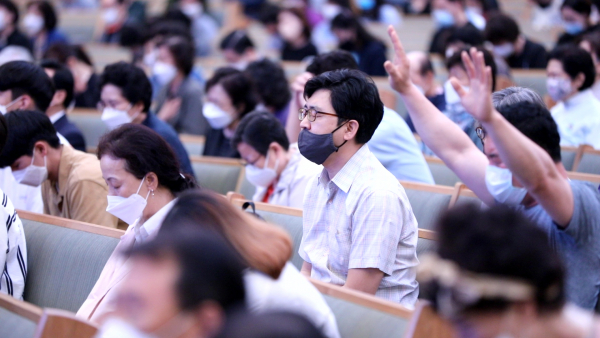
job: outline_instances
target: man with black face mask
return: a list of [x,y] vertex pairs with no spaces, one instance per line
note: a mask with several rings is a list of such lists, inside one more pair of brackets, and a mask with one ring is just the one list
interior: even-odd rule
[[383,116],[383,104],[374,83],[361,71],[343,69],[324,73],[307,81],[304,93],[306,103],[299,113],[302,129],[297,143],[301,154],[313,162],[324,165],[323,171],[309,183],[304,200],[303,237],[299,252],[304,261],[302,273],[313,278],[372,294],[412,308],[418,296],[418,284],[415,279],[417,260],[416,254],[417,232],[417,223],[404,190],[397,180],[374,156],[367,145]]

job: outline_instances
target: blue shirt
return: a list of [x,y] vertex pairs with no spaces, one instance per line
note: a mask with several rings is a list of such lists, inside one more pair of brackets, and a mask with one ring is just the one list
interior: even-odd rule
[[147,112],[147,118],[141,123],[144,125],[155,131],[157,133],[170,145],[178,158],[180,163],[180,170],[184,173],[194,175],[188,154],[181,142],[177,134],[173,128],[165,122],[159,119],[153,114]]
[[422,154],[414,136],[406,123],[396,111],[384,107],[383,119],[377,128],[368,144],[370,150],[386,169],[392,173],[397,179],[402,180],[431,184],[435,184],[429,168]]

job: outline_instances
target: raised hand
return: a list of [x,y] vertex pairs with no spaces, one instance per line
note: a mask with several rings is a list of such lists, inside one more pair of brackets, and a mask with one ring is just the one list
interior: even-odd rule
[[409,63],[406,54],[394,28],[390,25],[388,28],[388,32],[394,48],[395,55],[393,61],[387,61],[384,63],[384,67],[389,75],[389,82],[392,88],[402,94],[404,93],[412,87],[412,83],[409,74]]
[[470,114],[477,120],[481,122],[487,122],[492,117],[493,109],[491,97],[492,87],[492,76],[491,67],[485,65],[484,56],[482,52],[476,50],[476,48],[471,48],[469,52],[463,51],[461,55],[463,63],[470,81],[469,89],[467,91],[461,86],[456,78],[452,78],[449,80],[461,99],[461,102],[466,111]]

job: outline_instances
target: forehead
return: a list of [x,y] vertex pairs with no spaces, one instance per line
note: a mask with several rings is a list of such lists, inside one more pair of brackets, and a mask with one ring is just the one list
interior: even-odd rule
[[125,170],[125,159],[118,159],[113,157],[109,155],[103,155],[100,160],[100,164],[104,179],[111,177],[123,177],[125,174],[134,176]]
[[126,100],[126,98],[124,98],[122,94],[122,90],[118,87],[112,84],[107,84],[102,87],[101,94],[102,99],[119,99]]
[[547,66],[547,70],[548,72],[561,73],[563,72],[563,69],[562,62],[555,59],[550,59]]
[[248,144],[244,142],[242,142],[238,144],[237,148],[242,158],[243,158],[248,161],[249,160],[253,160],[260,155],[253,147]]
[[313,93],[313,95],[307,99],[306,106],[310,108],[315,108],[322,111],[329,112],[333,112],[334,110],[331,103],[331,94],[330,90],[324,89],[320,89]]

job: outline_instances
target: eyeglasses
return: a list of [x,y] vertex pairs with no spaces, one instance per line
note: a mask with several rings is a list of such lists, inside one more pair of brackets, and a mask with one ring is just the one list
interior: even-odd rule
[[318,111],[314,108],[303,108],[299,109],[299,120],[303,122],[304,118],[308,116],[308,117],[309,122],[313,122],[317,119],[317,114],[321,114],[333,116],[339,116],[336,114],[329,113]]
[[475,130],[477,135],[480,139],[482,142],[485,139],[486,135],[486,131],[481,127],[477,127]]
[[242,165],[245,166],[251,165],[254,166],[258,161],[261,157],[262,156],[258,156],[254,161],[247,161],[242,159],[241,162]]

